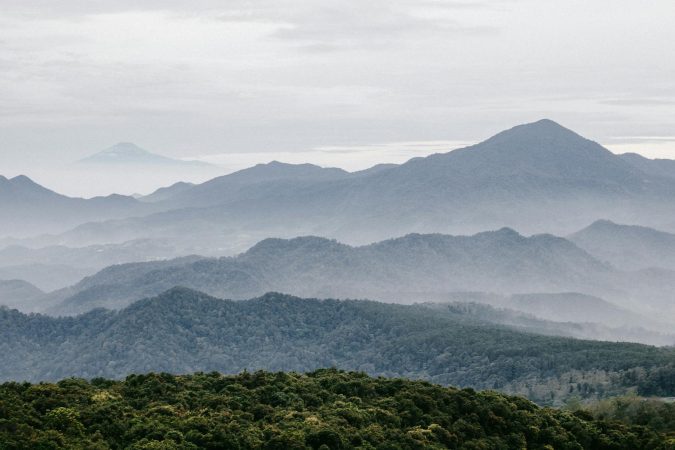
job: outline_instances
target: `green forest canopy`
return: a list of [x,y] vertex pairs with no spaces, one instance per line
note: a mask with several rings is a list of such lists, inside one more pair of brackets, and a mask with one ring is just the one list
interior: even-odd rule
[[216,373],[175,376],[167,374],[130,375],[124,381],[68,379],[52,384],[7,383],[0,385],[0,446],[3,450],[24,449],[245,449],[408,449],[431,448],[496,449],[673,449],[675,440],[649,427],[596,420],[586,411],[571,412],[539,407],[521,397],[512,397],[490,391],[480,392],[441,387],[427,382],[369,377],[362,373],[349,373],[330,369],[305,374],[257,372],[226,376]]

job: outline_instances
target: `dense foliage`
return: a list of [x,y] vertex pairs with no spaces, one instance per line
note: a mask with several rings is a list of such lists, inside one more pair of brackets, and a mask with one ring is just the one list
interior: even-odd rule
[[304,299],[277,294],[242,302],[224,301],[185,289],[174,289],[159,297],[138,302],[119,312],[98,310],[78,317],[55,318],[0,309],[0,352],[3,356],[0,379],[37,381],[58,379],[71,376],[120,378],[132,373],[156,372],[183,373],[217,371],[234,374],[244,370],[309,371],[324,367],[363,371],[372,375],[395,376],[426,379],[441,384],[517,393],[543,404],[561,405],[568,397],[597,398],[637,391],[641,395],[675,395],[675,350],[635,344],[579,340],[530,334],[470,320],[449,308],[445,310],[371,302]]
[[594,402],[585,405],[572,399],[566,406],[570,411],[585,411],[591,414],[594,418],[602,420],[620,421],[630,425],[644,425],[658,431],[671,433],[671,437],[675,438],[675,403],[672,398],[667,401],[658,399],[633,396],[615,397]]
[[121,381],[68,379],[55,384],[6,383],[0,386],[0,446],[3,450],[20,449],[199,449],[393,449],[446,448],[482,449],[662,449],[673,448],[665,436],[647,427],[593,420],[587,414],[540,408],[524,399],[490,392],[444,388],[424,382],[369,377],[363,374],[321,370],[308,374],[255,372],[226,377],[216,373],[176,376],[165,374],[132,375]]

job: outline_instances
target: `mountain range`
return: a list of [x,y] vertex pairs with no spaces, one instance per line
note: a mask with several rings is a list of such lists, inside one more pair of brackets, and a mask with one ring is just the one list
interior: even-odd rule
[[17,236],[24,237],[47,232],[60,232],[84,222],[119,217],[124,217],[141,212],[139,202],[130,196],[113,195],[88,199],[74,198],[61,195],[38,184],[25,176],[19,176],[9,179],[0,175],[0,210],[2,214],[0,222],[0,236]]
[[[464,234],[508,226],[526,233],[549,233],[567,235],[599,219],[675,230],[675,179],[641,167],[629,158],[617,155],[550,120],[542,120],[504,131],[476,145],[423,158],[415,158],[401,165],[384,165],[353,173],[310,165],[293,165],[276,162],[257,166],[199,184],[177,184],[142,198],[131,214],[127,210],[108,215],[117,219],[81,225],[53,238],[51,244],[87,245],[128,241],[153,237],[170,239],[195,253],[205,254],[216,249],[224,253],[238,252],[269,236],[290,237],[309,234],[336,238],[349,243],[362,244],[412,232]],[[649,159],[654,166],[661,166],[666,162]]]
[[178,373],[219,370],[227,373],[258,369],[306,371],[320,367],[335,366],[380,375],[427,379],[439,383],[516,392],[545,403],[560,402],[572,395],[596,397],[602,385],[603,395],[637,391],[644,395],[672,395],[673,350],[634,344],[591,341],[537,335],[487,323],[449,308],[394,305],[376,302],[304,299],[273,293],[248,301],[225,301],[183,288],[174,288],[154,298],[142,300],[117,312],[98,310],[72,318],[55,318],[39,315],[25,315],[17,311],[0,308],[0,350],[5,357],[0,369],[0,379],[23,380],[48,380],[71,376],[90,378],[99,376],[120,377],[133,372],[157,371]]
[[148,239],[131,241],[119,244],[109,244],[80,247],[69,247],[60,245],[32,248],[20,245],[10,245],[0,248],[0,279],[17,278],[25,280],[46,291],[53,291],[76,283],[86,276],[91,275],[110,265],[139,261],[147,261],[163,259],[174,257],[178,249],[169,242],[157,239]]
[[592,288],[598,278],[605,278],[612,273],[611,268],[604,265],[566,240],[548,235],[540,235],[527,238],[507,228],[498,231],[482,233],[472,236],[424,235],[413,234],[360,247],[352,247],[333,240],[310,236],[291,239],[265,239],[237,257],[210,258],[126,264],[110,267],[69,288],[53,293],[51,303],[60,298],[65,300],[49,312],[60,314],[83,312],[96,307],[118,308],[142,297],[155,295],[174,286],[186,286],[218,297],[240,299],[249,298],[272,290],[305,296],[397,299],[403,301],[428,293],[461,291],[540,292],[567,290],[572,286]]
[[[672,292],[675,287],[675,277],[668,271],[631,272],[621,271],[595,258],[566,239],[547,235],[523,236],[508,228],[481,233],[472,236],[426,235],[415,234],[363,246],[354,247],[331,240],[312,236],[290,239],[265,239],[238,256],[217,258],[190,257],[163,261],[123,264],[109,267],[70,287],[53,292],[44,297],[42,311],[57,315],[82,313],[98,307],[119,309],[141,298],[156,295],[175,286],[185,286],[222,298],[245,299],[273,290],[303,296],[350,298],[365,298],[388,301],[409,302],[430,300],[477,301],[512,307],[514,303],[452,296],[457,293],[486,292],[505,294],[579,292],[609,299],[614,304],[652,316],[657,310],[664,323],[673,318]],[[596,314],[584,316],[614,326],[647,323],[645,317],[640,321],[630,314],[617,323],[617,312],[605,307]],[[597,304],[599,300],[588,297],[581,301],[577,298],[560,296],[557,300],[562,306],[574,300],[574,308],[584,301]],[[565,320],[561,305],[560,317],[543,316],[548,319]]]
[[[308,296],[364,297],[411,301],[469,291],[509,294],[577,292],[606,299],[614,304],[652,314],[657,311],[669,318],[673,313],[672,234],[666,233],[675,222],[675,180],[654,167],[666,167],[667,160],[639,160],[629,155],[617,155],[548,119],[511,128],[471,147],[353,173],[339,169],[271,162],[199,183],[177,183],[137,199],[122,196],[88,199],[68,198],[42,187],[25,177],[0,178],[0,235],[28,236],[38,230],[56,234],[3,241],[9,247],[0,251],[0,278],[21,278],[46,291],[61,287],[112,264],[141,262],[108,268],[68,288],[46,295],[41,310],[72,314],[98,306],[116,308],[180,284],[222,297],[249,298],[273,289]],[[157,160],[132,144],[121,144],[103,153],[109,158]],[[212,256],[239,254],[225,258],[193,258],[156,262],[151,260],[194,254]],[[520,232],[536,234],[527,238],[504,226],[516,224]],[[366,245],[398,234],[406,237]],[[541,231],[562,233],[567,239],[557,238]],[[472,235],[464,236],[432,234],[428,231]],[[340,239],[344,244],[311,235]],[[472,234],[487,229],[501,230],[496,232]],[[641,224],[628,227],[618,223]]]
[[39,309],[39,303],[42,299],[45,293],[33,285],[23,280],[14,279],[6,280],[0,279],[0,304],[11,308],[15,308],[24,311],[31,311],[35,309]]

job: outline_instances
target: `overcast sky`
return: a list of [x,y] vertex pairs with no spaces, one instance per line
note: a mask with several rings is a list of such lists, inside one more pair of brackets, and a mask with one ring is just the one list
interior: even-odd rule
[[394,0],[258,0],[254,1],[0,0],[0,172],[26,172],[48,165],[70,162],[124,140],[168,156],[205,159],[229,167],[271,159],[302,160],[351,168],[377,162],[400,161],[410,156],[435,152],[458,143],[479,141],[511,125],[549,117],[618,152],[637,151],[652,157],[675,157],[675,1],[589,0],[498,0],[494,1]]

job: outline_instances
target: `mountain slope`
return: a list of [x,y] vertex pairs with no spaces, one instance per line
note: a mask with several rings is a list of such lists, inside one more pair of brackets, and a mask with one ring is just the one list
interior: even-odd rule
[[635,153],[626,153],[619,156],[625,161],[645,173],[655,176],[669,178],[675,178],[675,160],[667,159],[650,159]]
[[26,311],[30,311],[36,309],[37,303],[44,297],[45,293],[32,284],[22,280],[13,279],[13,280],[0,280],[0,304],[12,308],[17,308]]
[[157,202],[166,200],[171,198],[178,194],[182,193],[192,188],[194,185],[193,183],[181,182],[177,182],[170,186],[160,188],[150,194],[137,198],[142,201],[149,202]]
[[530,294],[514,294],[507,301],[507,305],[518,310],[527,312],[543,319],[564,322],[590,322],[603,323],[614,326],[635,325],[645,320],[634,313],[618,307],[602,299],[584,294],[574,293],[540,294],[534,293]]
[[607,261],[616,266],[629,270],[636,270],[657,267],[675,270],[675,234],[668,233],[641,226],[622,225],[606,220],[599,220],[587,227],[569,236],[568,239],[598,258]]
[[[610,316],[610,320],[592,315],[583,318],[583,310],[590,309],[594,313],[592,302],[589,308],[581,301],[577,303],[562,301],[553,306],[544,303],[531,307],[530,302],[517,303],[513,302],[506,303],[476,302],[475,298],[463,298],[466,294],[458,293],[454,295],[460,300],[453,302],[423,303],[422,305],[440,311],[449,310],[452,314],[471,320],[506,326],[520,331],[544,335],[571,337],[583,339],[618,342],[633,342],[659,346],[675,346],[675,336],[672,325],[655,323],[628,311],[622,311],[622,316]],[[509,300],[514,297],[532,297],[545,300],[550,298],[571,297],[571,294],[519,294],[506,298]],[[559,310],[569,312],[574,307],[578,313],[570,319],[563,314],[559,314]],[[618,308],[604,301],[607,310],[615,312]],[[651,328],[640,326],[640,322],[650,324]],[[577,298],[584,301],[583,296],[577,294]]]
[[548,235],[524,237],[509,228],[470,236],[412,235],[360,247],[353,247],[323,238],[266,239],[237,257],[189,261],[183,264],[166,262],[162,268],[157,268],[157,262],[117,266],[86,279],[66,291],[53,294],[53,300],[62,299],[62,303],[50,312],[57,314],[83,312],[98,306],[117,308],[141,297],[155,295],[178,284],[221,297],[240,299],[247,298],[272,290],[307,296],[364,297],[406,300],[424,298],[425,293],[461,291],[527,292],[566,291],[572,287],[598,290],[612,270],[565,240]]
[[332,168],[324,168],[310,164],[290,164],[273,161],[266,164],[261,164],[210,180],[190,188],[181,190],[165,200],[168,207],[172,208],[206,206],[235,202],[240,202],[252,197],[263,197],[267,195],[272,195],[279,190],[290,189],[296,189],[300,187],[310,187],[317,183],[342,179],[346,179],[350,174],[342,169]]
[[116,195],[86,199],[63,196],[36,183],[26,176],[18,176],[10,179],[0,176],[0,210],[2,214],[0,222],[0,235],[28,236],[34,234],[50,232],[61,232],[81,223],[94,220],[103,220],[115,217],[127,217],[140,211],[140,204],[132,197]]
[[[616,376],[604,393],[621,392],[635,385],[642,394],[670,395],[675,386],[664,381],[648,384],[652,372],[666,379],[675,359],[675,351],[633,344],[621,344],[539,336],[464,319],[448,310],[443,312],[423,306],[405,306],[363,301],[306,300],[279,294],[269,294],[254,300],[237,302],[220,300],[183,288],[175,288],[155,298],[137,302],[116,313],[99,310],[73,318],[52,318],[0,309],[0,349],[6,357],[0,369],[0,378],[18,380],[54,379],[72,375],[88,378],[99,376],[119,377],[134,372],[161,371],[177,373],[218,370],[230,373],[256,369],[305,371],[327,366],[363,370],[371,374],[423,378],[445,384],[500,389],[509,392],[529,392],[534,400],[557,401],[570,395],[569,383],[605,383],[605,377],[594,372],[600,369]],[[563,382],[559,400],[550,396],[551,386]],[[537,385],[548,384],[545,400],[537,395]],[[635,370],[643,370],[640,380],[634,377]],[[572,388],[574,394],[586,395]]]
[[175,257],[181,253],[168,242],[160,240],[139,240],[117,244],[99,245],[80,247],[69,247],[60,245],[37,248],[30,248],[18,245],[10,245],[0,249],[0,279],[5,274],[14,274],[13,278],[25,279],[45,290],[50,291],[72,285],[86,276],[91,275],[110,265],[142,261],[151,261]]

